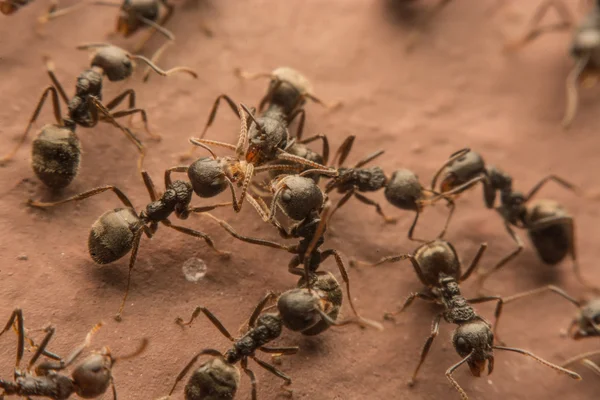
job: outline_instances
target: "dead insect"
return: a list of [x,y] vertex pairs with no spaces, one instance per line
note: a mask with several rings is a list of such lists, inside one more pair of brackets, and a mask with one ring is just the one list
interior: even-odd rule
[[[422,245],[412,254],[406,254],[384,258],[374,265],[409,259],[419,279],[426,287],[426,291],[411,293],[397,312],[386,314],[388,319],[404,311],[416,298],[442,305],[445,310],[434,317],[432,330],[422,350],[419,362],[410,380],[412,386],[415,382],[419,371],[427,356],[433,342],[439,332],[439,326],[442,318],[447,322],[457,325],[452,338],[453,346],[462,359],[446,371],[446,376],[452,385],[460,394],[463,400],[467,400],[468,396],[452,376],[453,372],[466,362],[473,376],[479,377],[487,365],[488,374],[492,374],[494,363],[494,350],[512,351],[531,357],[543,364],[567,375],[574,379],[582,379],[579,375],[542,359],[527,351],[510,347],[494,345],[494,335],[502,310],[503,298],[496,296],[489,296],[466,300],[461,294],[459,283],[467,279],[476,268],[487,246],[484,242],[465,273],[461,273],[461,264],[454,248],[450,243],[442,240],[436,240]],[[494,327],[482,317],[478,315],[471,305],[490,301],[497,301]]]
[[221,333],[233,343],[232,348],[223,353],[214,349],[204,349],[194,356],[177,377],[169,395],[173,393],[179,381],[181,381],[201,356],[206,355],[215,357],[200,366],[191,376],[185,388],[185,400],[232,399],[236,394],[240,379],[240,374],[235,364],[239,362],[243,371],[250,379],[252,386],[252,399],[257,400],[257,385],[254,372],[248,368],[248,358],[252,359],[261,367],[283,380],[286,386],[292,383],[291,378],[272,365],[257,358],[255,352],[259,350],[266,353],[290,355],[298,353],[298,347],[266,347],[267,344],[280,337],[284,323],[278,313],[267,313],[261,314],[266,304],[273,298],[273,294],[269,293],[258,303],[249,320],[245,334],[240,339],[235,339],[213,313],[204,307],[196,307],[189,321],[184,323],[181,318],[177,318],[176,322],[181,325],[190,326],[194,319],[202,313],[214,324]]
[[[512,227],[525,229],[539,256],[544,263],[554,265],[562,261],[568,254],[572,258],[575,275],[582,285],[591,288],[582,277],[576,257],[575,244],[575,224],[572,216],[557,201],[544,199],[531,201],[533,197],[546,183],[553,181],[573,192],[578,193],[578,189],[571,183],[555,175],[548,175],[535,184],[526,196],[520,192],[513,190],[512,177],[499,169],[485,164],[482,157],[476,153],[471,151],[462,157],[458,158],[445,169],[434,176],[431,187],[435,188],[438,177],[442,174],[442,179],[439,192],[446,196],[458,195],[479,182],[482,183],[486,207],[495,209],[504,221],[506,230],[517,245],[516,249],[498,262],[495,266],[480,274],[479,284],[481,287],[487,278],[519,254],[523,248],[523,243]],[[500,206],[494,206],[497,194],[500,198]]]
[[[185,67],[177,67],[167,71],[161,70],[143,56],[132,55],[117,47],[106,44],[88,44],[77,47],[81,49],[98,48],[91,61],[91,68],[81,73],[77,79],[76,93],[70,100],[54,73],[54,64],[46,58],[46,67],[53,84],[45,89],[27,126],[18,143],[11,152],[0,159],[0,164],[6,163],[13,157],[24,142],[30,130],[40,113],[48,95],[51,95],[56,123],[45,125],[34,140],[32,150],[32,167],[39,179],[50,188],[59,189],[67,187],[77,174],[81,157],[80,142],[74,131],[77,125],[88,128],[96,126],[99,121],[105,121],[119,128],[136,147],[139,153],[138,168],[141,170],[146,148],[133,132],[116,121],[117,118],[139,114],[144,122],[146,132],[156,140],[161,137],[150,132],[145,110],[135,107],[135,92],[131,89],[126,90],[105,105],[102,101],[102,82],[105,75],[112,81],[119,81],[130,77],[134,68],[133,60],[140,60],[148,64],[158,73],[165,76],[177,72],[185,72],[195,77],[196,73]],[[61,115],[60,98],[68,105],[68,115],[64,119]],[[128,98],[130,108],[120,111],[111,111]]]
[[553,285],[548,285],[542,287],[503,298],[503,302],[504,306],[517,300],[547,292],[555,293],[578,308],[578,312],[571,322],[567,330],[569,337],[576,340],[592,337],[600,337],[600,298],[597,297],[587,301],[578,300],[561,289]]
[[[235,238],[253,244],[284,250],[294,255],[287,267],[291,274],[303,276],[308,288],[311,289],[311,275],[316,273],[321,264],[328,258],[333,256],[346,286],[346,290],[349,304],[358,321],[365,325],[369,325],[381,330],[380,324],[360,316],[354,305],[350,291],[350,283],[346,268],[340,252],[334,249],[320,250],[325,241],[324,236],[331,204],[326,201],[320,189],[312,179],[295,175],[280,177],[281,184],[274,195],[270,209],[262,202],[250,197],[252,204],[260,214],[264,221],[268,221],[276,227],[283,238],[295,239],[299,240],[297,245],[285,245],[267,240],[240,235],[226,222],[217,218],[210,214],[205,214],[215,220]],[[289,216],[298,219],[288,230],[273,216],[277,205]],[[300,174],[312,174],[313,169]]]
[[97,219],[92,226],[88,241],[88,248],[91,258],[98,264],[106,264],[116,261],[131,252],[126,290],[118,312],[115,318],[119,321],[128,295],[131,279],[131,274],[136,261],[139,244],[143,233],[150,239],[155,234],[160,224],[185,234],[203,239],[209,247],[219,254],[227,254],[216,249],[210,236],[202,232],[173,224],[168,218],[174,213],[178,219],[186,219],[190,213],[203,213],[224,206],[228,206],[232,203],[221,203],[210,206],[198,207],[190,206],[193,192],[190,183],[182,181],[165,182],[166,192],[159,196],[149,175],[143,170],[142,177],[151,201],[139,215],[135,210],[133,204],[121,190],[114,186],[105,186],[96,188],[56,202],[47,203],[29,200],[29,206],[43,208],[51,207],[73,201],[80,201],[107,191],[112,191],[126,207],[118,208],[106,212]]
[[[70,376],[58,373],[72,365],[85,349],[90,345],[93,334],[103,325],[101,323],[94,326],[87,335],[84,343],[80,345],[64,360],[58,357],[55,362],[45,361],[34,366],[41,355],[46,354],[45,349],[55,332],[55,328],[51,326],[45,329],[46,333],[28,364],[26,371],[19,368],[20,357],[23,353],[24,337],[24,331],[18,330],[19,344],[17,350],[17,359],[13,381],[0,380],[0,387],[3,391],[0,396],[9,395],[15,395],[21,397],[39,396],[55,400],[66,400],[74,394],[87,399],[96,398],[104,394],[111,385],[114,398],[116,399],[116,391],[112,374],[112,368],[117,361],[135,357],[144,351],[148,343],[147,338],[143,340],[140,347],[132,354],[120,357],[113,357],[108,347],[104,347],[101,351],[90,355],[77,365]],[[34,368],[34,373],[30,372]]]
[[[365,204],[373,206],[386,223],[395,223],[396,219],[387,217],[378,203],[366,197],[361,193],[377,191],[383,189],[386,199],[394,206],[404,210],[415,211],[416,214],[408,233],[409,240],[425,242],[425,240],[414,238],[413,234],[424,205],[434,204],[438,199],[444,199],[450,209],[444,228],[438,237],[443,237],[448,226],[454,211],[454,203],[450,198],[439,194],[432,189],[424,189],[416,174],[408,169],[395,170],[389,178],[380,167],[373,167],[365,168],[364,166],[384,153],[383,150],[374,153],[357,162],[353,167],[341,167],[351,150],[356,136],[349,136],[342,144],[334,156],[334,163],[337,159],[337,167],[338,175],[326,184],[326,194],[336,189],[343,196],[333,208],[331,215],[353,197]],[[463,149],[455,154],[443,164],[442,169],[462,155],[468,153],[470,149]]]
[[[587,87],[595,85],[598,79],[600,71],[600,5],[599,1],[594,1],[593,8],[578,24],[566,5],[560,0],[544,0],[537,8],[530,22],[530,27],[522,38],[509,43],[505,46],[506,50],[514,51],[522,47],[545,33],[558,31],[573,30],[570,51],[574,64],[566,79],[566,106],[562,124],[563,128],[569,128],[577,112],[579,100],[578,89],[580,85]],[[546,26],[541,26],[540,22],[550,8],[554,8],[560,18],[559,22]]]
[[[189,166],[181,166],[170,168],[165,172],[169,175],[173,172],[186,172],[196,194],[201,197],[213,197],[221,193],[229,188],[231,191],[234,211],[239,212],[248,193],[250,185],[255,174],[263,171],[280,170],[284,169],[297,171],[307,165],[313,168],[334,173],[322,165],[294,155],[289,154],[275,146],[277,151],[272,157],[293,162],[299,165],[268,164],[267,166],[253,158],[244,158],[252,148],[252,144],[248,144],[248,126],[246,115],[252,116],[250,112],[244,105],[239,105],[238,110],[241,121],[240,134],[237,146],[215,141],[200,139],[190,139],[191,143],[201,147],[210,152],[212,158],[200,158]],[[235,157],[217,157],[209,146],[211,144],[227,147],[237,152]],[[242,189],[238,200],[234,187],[234,183]]]

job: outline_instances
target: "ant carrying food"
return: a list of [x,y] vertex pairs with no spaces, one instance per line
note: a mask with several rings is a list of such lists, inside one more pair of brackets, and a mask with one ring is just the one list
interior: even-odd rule
[[21,397],[39,396],[55,400],[66,400],[74,394],[87,399],[96,398],[104,394],[111,385],[114,399],[117,398],[112,372],[112,368],[116,362],[136,357],[146,349],[149,340],[144,339],[138,349],[131,354],[119,357],[113,356],[109,348],[105,347],[99,352],[91,354],[76,366],[70,376],[59,373],[72,365],[82,353],[91,343],[92,336],[100,329],[102,323],[96,324],[87,335],[85,341],[74,350],[65,361],[55,355],[57,362],[45,361],[35,365],[41,355],[48,354],[45,350],[55,332],[55,328],[51,326],[45,328],[46,334],[36,349],[25,370],[21,369],[19,365],[24,351],[24,332],[22,326],[22,314],[18,308],[11,316],[7,328],[11,326],[17,316],[21,316],[17,332],[18,338],[17,357],[13,381],[9,381],[0,379],[0,387],[4,392],[0,394],[0,398],[4,398],[4,395],[15,395]]
[[[447,217],[444,228],[438,237],[443,237],[447,229],[455,208],[454,203],[451,199],[440,194],[431,189],[424,189],[416,174],[408,169],[399,169],[394,171],[389,178],[380,167],[363,167],[367,164],[383,154],[383,150],[378,151],[360,160],[352,167],[342,167],[353,146],[355,136],[349,136],[341,145],[335,155],[333,161],[337,161],[338,176],[334,176],[326,185],[326,194],[336,189],[343,196],[333,208],[331,215],[346,203],[352,196],[365,204],[373,206],[386,223],[395,223],[396,219],[386,216],[380,204],[363,195],[364,192],[373,192],[384,189],[384,194],[389,203],[400,209],[414,211],[416,214],[408,233],[409,240],[425,242],[425,240],[414,238],[413,234],[420,215],[425,205],[433,204],[438,200],[443,198],[447,203],[450,210]],[[442,165],[441,170],[463,155],[468,153],[470,149],[463,149],[456,153]]]
[[[600,1],[595,0],[592,10],[577,24],[567,6],[560,0],[545,0],[540,3],[531,19],[529,28],[523,37],[507,44],[505,48],[511,51],[515,51],[546,33],[558,31],[573,30],[570,49],[570,54],[574,61],[574,65],[566,79],[566,106],[562,124],[565,129],[570,127],[577,112],[579,101],[578,89],[580,85],[587,87],[595,85],[598,80],[600,71]],[[557,23],[545,26],[540,26],[540,21],[551,8],[555,9],[560,19]]]
[[[542,359],[528,351],[494,344],[495,331],[502,311],[503,299],[497,296],[489,296],[466,300],[461,293],[459,283],[465,281],[475,270],[487,246],[484,242],[470,265],[463,274],[461,270],[461,263],[454,248],[451,243],[438,239],[422,245],[412,254],[406,254],[385,258],[373,265],[409,259],[419,279],[427,287],[426,291],[411,293],[397,312],[385,314],[387,319],[393,319],[395,315],[402,313],[416,298],[442,305],[444,310],[435,316],[431,332],[422,350],[419,362],[409,382],[412,386],[416,381],[417,375],[430,350],[434,340],[438,336],[440,323],[442,318],[447,322],[457,325],[452,338],[453,345],[462,360],[446,370],[446,377],[464,400],[469,397],[452,376],[456,369],[467,363],[473,376],[479,377],[487,365],[488,374],[492,373],[494,365],[494,350],[510,351],[528,356],[545,365],[574,379],[582,379],[578,374]],[[497,301],[494,327],[474,310],[472,304]]]
[[60,201],[47,203],[29,200],[29,206],[40,208],[46,208],[74,201],[80,201],[107,191],[112,191],[126,207],[118,208],[104,212],[94,223],[91,228],[88,241],[88,248],[91,258],[98,264],[108,264],[121,258],[131,251],[126,289],[124,296],[115,319],[120,320],[129,291],[132,271],[136,261],[139,244],[143,233],[150,239],[155,234],[160,224],[185,234],[203,239],[210,248],[219,254],[228,254],[217,249],[209,235],[199,231],[173,224],[168,218],[174,213],[177,218],[186,219],[190,213],[203,213],[219,207],[228,206],[232,203],[221,203],[209,206],[199,207],[190,206],[193,193],[190,183],[183,181],[165,182],[166,191],[160,197],[147,171],[142,171],[142,177],[151,200],[144,210],[138,213],[129,199],[121,190],[112,185],[100,187],[84,192]]
[[[136,108],[135,101],[136,97],[134,89],[127,89],[105,105],[102,101],[102,77],[107,76],[110,81],[121,81],[132,75],[135,59],[146,63],[159,74],[165,76],[178,72],[184,72],[196,77],[196,73],[186,67],[177,67],[167,71],[163,71],[143,56],[132,55],[115,46],[100,43],[77,46],[81,49],[97,49],[91,61],[91,68],[81,73],[77,79],[76,93],[70,100],[54,73],[54,64],[46,58],[46,67],[53,84],[45,89],[27,126],[19,141],[12,151],[0,159],[0,164],[6,163],[13,157],[24,142],[32,126],[38,117],[48,96],[51,95],[56,123],[45,125],[34,140],[32,150],[32,167],[39,179],[52,189],[60,189],[68,186],[77,175],[81,157],[80,142],[74,131],[78,125],[88,128],[95,127],[99,121],[105,121],[119,128],[136,147],[139,153],[138,167],[141,171],[146,148],[133,132],[116,121],[118,118],[140,114],[144,123],[146,131],[154,140],[161,137],[150,132],[145,109]],[[129,99],[129,108],[125,110],[111,111],[125,100]],[[66,117],[61,116],[60,98],[68,105],[68,113]]]
[[[577,194],[579,191],[575,186],[564,179],[554,175],[548,175],[535,184],[526,195],[513,189],[512,176],[493,166],[487,165],[478,153],[471,151],[449,164],[445,169],[434,176],[431,185],[432,189],[436,187],[438,178],[442,176],[439,192],[446,196],[455,196],[465,191],[481,181],[486,208],[495,210],[502,217],[506,230],[517,245],[516,249],[498,262],[495,266],[480,274],[478,285],[482,286],[485,280],[518,255],[524,247],[521,239],[513,229],[513,227],[526,230],[528,235],[536,250],[538,255],[545,264],[554,265],[562,261],[568,255],[572,258],[575,276],[583,286],[590,287],[582,277],[576,255],[575,242],[575,226],[573,218],[562,205],[552,199],[531,200],[546,183],[552,181]],[[495,201],[498,194],[500,198],[500,205],[495,207]]]

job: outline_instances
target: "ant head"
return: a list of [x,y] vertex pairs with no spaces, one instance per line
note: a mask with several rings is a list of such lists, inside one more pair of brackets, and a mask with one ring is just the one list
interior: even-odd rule
[[126,38],[132,35],[140,28],[147,25],[137,17],[141,16],[154,22],[157,19],[159,14],[159,1],[142,1],[124,0],[117,20],[117,32],[121,34]]
[[111,373],[111,369],[114,362],[109,349],[105,347],[100,353],[90,355],[79,364],[73,371],[72,376],[76,389],[76,394],[83,398],[94,398],[104,394],[112,380]]
[[188,167],[188,177],[191,183],[193,190],[199,197],[208,198],[216,196],[227,189],[228,185],[227,178],[225,174],[222,160],[206,157],[197,160]]
[[288,175],[278,179],[273,188],[276,194],[277,204],[288,217],[294,220],[299,221],[304,219],[310,215],[312,211],[318,210],[323,206],[324,198],[323,192],[318,186],[313,179],[296,175]]
[[596,337],[600,336],[600,298],[595,298],[584,305],[575,319],[573,326],[577,328],[577,329],[571,332],[571,336],[576,340],[589,337]]
[[193,372],[185,387],[185,400],[222,400],[235,398],[235,395],[240,382],[240,371],[233,365],[228,363],[221,357],[214,357],[203,364]]
[[464,358],[470,355],[467,362],[473,375],[479,377],[484,370],[487,362],[488,364],[488,374],[492,373],[494,364],[493,343],[494,337],[489,325],[483,320],[477,319],[477,320],[461,325],[454,331],[453,338],[453,344],[458,354]]
[[455,160],[446,167],[444,176],[441,182],[440,187],[441,192],[447,192],[467,182],[476,177],[485,171],[485,165],[484,161],[480,155],[473,151],[468,151],[467,153]]
[[97,50],[92,59],[91,64],[92,66],[101,68],[110,81],[120,81],[132,76],[134,65],[129,53],[118,47],[110,45],[101,47]]
[[99,264],[105,264],[110,263],[119,259],[125,255],[131,250],[134,236],[133,232],[140,226],[140,219],[131,208],[121,208],[108,211],[98,218],[92,226],[88,240],[88,248],[90,255],[95,262]]
[[384,193],[385,197],[392,205],[405,210],[409,210],[418,211],[420,207],[418,201],[422,196],[422,187],[416,174],[409,170],[403,168],[392,173],[391,177],[386,186]]

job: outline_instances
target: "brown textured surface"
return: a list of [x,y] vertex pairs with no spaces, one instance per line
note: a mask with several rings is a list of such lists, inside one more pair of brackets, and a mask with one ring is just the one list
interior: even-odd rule
[[[201,72],[196,82],[183,75],[164,79],[155,76],[144,86],[136,75],[126,84],[105,83],[107,99],[129,85],[137,90],[139,105],[147,109],[152,127],[164,137],[162,143],[152,143],[140,132],[150,149],[145,165],[158,184],[163,169],[178,163],[177,154],[187,149],[187,138],[200,132],[214,98],[223,91],[239,101],[255,105],[266,89],[266,81],[241,82],[231,73],[234,67],[263,72],[285,64],[304,72],[322,98],[343,101],[345,107],[332,113],[309,103],[307,133],[326,132],[336,148],[349,133],[359,137],[350,161],[383,147],[387,152],[378,164],[387,171],[402,167],[413,169],[426,183],[435,169],[454,149],[470,146],[514,176],[516,189],[526,190],[548,172],[559,174],[586,188],[597,184],[599,139],[597,133],[598,90],[584,91],[573,129],[566,134],[559,126],[564,104],[563,84],[570,62],[567,56],[568,35],[547,36],[515,56],[504,56],[500,50],[505,39],[521,33],[536,2],[514,2],[493,17],[487,13],[494,2],[457,0],[444,10],[426,32],[414,54],[403,52],[414,19],[430,1],[410,2],[411,13],[391,0],[228,1],[190,2],[178,10],[169,26],[179,39],[162,60],[165,67],[183,63]],[[187,317],[197,304],[211,308],[234,333],[267,289],[284,290],[296,282],[286,271],[289,255],[234,242],[208,218],[192,218],[182,224],[210,233],[219,247],[236,252],[230,260],[219,258],[203,243],[162,227],[153,240],[143,240],[123,323],[112,321],[125,286],[127,257],[107,266],[94,265],[86,250],[89,227],[105,210],[121,206],[115,196],[107,193],[81,203],[39,213],[24,206],[26,198],[56,199],[100,185],[115,184],[124,190],[139,208],[149,200],[136,170],[134,148],[117,130],[101,125],[93,130],[77,129],[85,152],[79,177],[61,194],[51,195],[35,178],[29,166],[29,140],[11,164],[0,170],[0,317],[7,318],[14,307],[24,308],[27,326],[33,329],[51,321],[59,330],[51,348],[63,355],[82,340],[87,330],[102,318],[107,324],[94,340],[94,346],[109,345],[115,353],[129,352],[143,335],[151,338],[151,347],[141,358],[115,366],[114,373],[120,399],[152,399],[167,393],[173,379],[194,352],[207,346],[225,350],[228,343],[205,318],[184,331],[172,322],[176,316]],[[280,368],[293,377],[294,399],[457,399],[443,372],[460,359],[448,341],[452,327],[444,324],[414,389],[406,385],[430,326],[435,310],[419,303],[403,315],[398,326],[387,325],[384,333],[353,329],[332,329],[316,338],[287,333],[280,343],[301,345],[300,355],[285,358]],[[57,75],[71,94],[76,75],[87,66],[88,56],[73,47],[83,42],[104,41],[114,25],[114,9],[93,7],[50,24],[45,39],[33,34],[33,22],[46,5],[40,0],[13,16],[0,18],[0,147],[3,153],[16,141],[48,80],[43,68],[42,55],[50,54],[56,62]],[[599,379],[583,369],[584,382],[575,382],[517,354],[497,354],[496,369],[491,377],[473,378],[464,367],[455,376],[473,399],[591,399],[600,387]],[[558,362],[582,351],[597,348],[597,341],[574,343],[559,334],[572,318],[573,307],[549,295],[507,309],[501,330],[504,341]],[[353,200],[336,216],[327,245],[362,259],[375,260],[384,255],[414,250],[415,245],[404,238],[413,216],[385,204],[387,214],[401,217],[396,226],[384,226],[374,211]],[[480,189],[463,196],[448,236],[464,260],[471,259],[482,240],[490,243],[482,265],[489,266],[513,248],[500,220],[483,206]],[[420,286],[408,262],[374,269],[350,271],[357,304],[364,314],[378,319]],[[555,268],[542,265],[528,244],[522,256],[488,282],[492,292],[508,294],[554,282],[581,296],[567,261]],[[561,201],[576,216],[579,254],[584,274],[599,286],[597,232],[600,219],[597,205],[551,185],[540,194]],[[217,213],[241,231],[251,235],[277,238],[272,230],[265,231],[247,204],[240,216],[224,210]],[[183,262],[194,255],[207,261],[210,273],[199,284],[188,283],[180,272]],[[209,137],[233,141],[239,122],[224,108]],[[0,338],[0,376],[10,378],[14,351],[14,335]],[[444,208],[428,210],[417,234],[432,238],[443,224]],[[260,380],[259,398],[274,399],[280,391],[278,379],[254,366]],[[249,381],[243,376],[239,399],[249,399]],[[52,120],[52,113],[46,108],[37,126]],[[136,41],[117,38],[114,42],[130,49]],[[491,305],[477,307],[488,319],[492,317]],[[468,282],[463,290],[467,297],[475,295]],[[207,37],[200,26],[208,26],[215,35]],[[30,181],[6,191],[25,177]],[[384,203],[383,192],[371,197]]]

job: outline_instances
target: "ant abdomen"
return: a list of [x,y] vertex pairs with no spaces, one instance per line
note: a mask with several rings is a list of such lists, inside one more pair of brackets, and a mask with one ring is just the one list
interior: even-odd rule
[[53,189],[61,189],[69,185],[78,173],[79,166],[81,158],[81,151],[80,142],[77,136],[71,129],[53,124],[49,124],[44,126],[33,142],[32,147],[32,167],[35,173],[42,182],[47,186]]
[[89,236],[88,243],[88,247],[90,255],[97,264],[107,264],[116,261],[128,253],[132,248],[134,236],[133,231],[135,231],[140,224],[140,220],[132,209],[126,208],[120,208],[103,213],[93,224]]
[[418,211],[420,206],[417,202],[422,196],[422,187],[416,174],[410,170],[404,169],[400,169],[393,172],[386,186],[384,193],[387,200],[393,205],[401,209],[407,210]]
[[101,354],[93,354],[82,361],[72,373],[72,377],[75,384],[77,395],[85,399],[95,398],[105,393],[111,382],[111,358]]
[[199,197],[206,198],[214,197],[227,189],[228,185],[224,172],[224,167],[222,161],[207,157],[196,160],[189,166],[187,174],[194,191]]
[[240,372],[234,365],[227,363],[220,357],[214,357],[203,364],[193,372],[185,387],[185,400],[230,400],[234,398],[240,382]]
[[[556,264],[563,260],[570,251],[572,240],[570,227],[562,223],[558,222],[540,229],[528,229],[527,233],[531,241],[534,245],[540,258],[547,264],[552,265]],[[539,200],[527,206],[527,213],[525,217],[527,226],[532,226],[538,221],[559,217],[568,217],[569,215],[558,202],[551,200]]]
[[323,193],[313,180],[307,177],[303,177],[296,175],[290,175],[283,178],[281,182],[283,186],[277,200],[280,207],[285,214],[290,218],[294,220],[299,221],[309,216],[312,211],[320,209],[324,200]]

